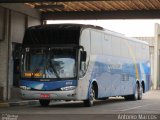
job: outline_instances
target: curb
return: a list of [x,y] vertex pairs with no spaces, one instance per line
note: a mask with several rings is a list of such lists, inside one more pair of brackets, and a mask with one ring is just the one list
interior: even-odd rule
[[39,101],[37,100],[31,100],[27,101],[23,101],[9,102],[3,102],[1,103],[0,101],[0,108],[7,107],[20,106],[34,105],[38,105],[39,103]]
[[10,106],[8,102],[0,102],[0,108],[9,107]]

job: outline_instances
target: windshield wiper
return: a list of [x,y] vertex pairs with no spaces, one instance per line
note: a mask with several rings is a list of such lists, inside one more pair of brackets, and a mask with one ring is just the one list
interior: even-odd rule
[[55,68],[54,64],[51,63],[51,61],[48,62],[50,62],[50,66],[52,69],[55,75],[58,79],[61,79],[58,73],[57,74],[57,70]]

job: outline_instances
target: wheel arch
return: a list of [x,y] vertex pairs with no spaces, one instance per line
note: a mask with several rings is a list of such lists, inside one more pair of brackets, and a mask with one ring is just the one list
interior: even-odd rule
[[140,87],[140,81],[138,79],[136,82],[136,86],[138,83],[138,87]]
[[98,96],[98,85],[96,81],[94,81],[93,80],[92,85],[95,91],[95,97],[97,100]]
[[143,93],[145,93],[145,82],[143,80],[141,83],[143,89]]
[[143,81],[140,82],[138,79],[136,82],[137,85],[138,83],[138,87],[141,87],[141,85],[143,89],[143,93],[145,93],[145,82]]

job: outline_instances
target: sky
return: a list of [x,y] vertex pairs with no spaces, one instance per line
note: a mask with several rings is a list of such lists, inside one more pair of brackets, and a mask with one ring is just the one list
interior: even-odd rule
[[67,20],[63,21],[61,20],[47,21],[47,24],[51,24],[64,23],[73,23],[88,24],[100,26],[106,29],[111,30],[116,32],[121,33],[129,37],[153,37],[154,35],[155,27],[155,23],[159,23],[160,25],[160,19],[154,19],[138,20],[129,20],[125,19],[127,20]]

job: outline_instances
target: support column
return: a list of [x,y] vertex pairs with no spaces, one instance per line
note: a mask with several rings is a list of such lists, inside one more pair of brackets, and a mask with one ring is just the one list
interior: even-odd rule
[[9,33],[10,19],[9,21],[10,17],[10,10],[5,9],[4,12],[4,37],[2,41],[0,41],[0,59],[1,57],[0,62],[0,80],[1,94],[0,99],[4,100],[8,100],[10,96],[9,81],[9,63],[8,65],[9,59],[10,47],[9,47],[10,42],[9,38],[10,40],[10,31]]
[[160,85],[159,87],[160,76],[159,73],[160,75],[160,61],[159,63],[160,57],[160,25],[159,24],[155,24],[155,43],[154,58],[154,76],[153,85],[153,89],[159,89]]

